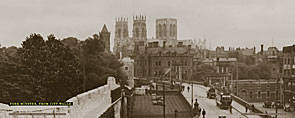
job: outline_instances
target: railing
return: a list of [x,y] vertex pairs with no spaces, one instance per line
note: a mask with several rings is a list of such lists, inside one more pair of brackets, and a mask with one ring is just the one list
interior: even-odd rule
[[[178,111],[174,114],[177,114],[176,116],[178,117],[176,118],[182,118],[182,117],[187,116],[184,118],[192,117],[196,115],[201,115],[197,113],[198,112],[194,113],[190,103],[189,103],[183,95],[184,94],[178,93],[178,97],[179,95],[180,97],[184,104],[185,102],[186,106],[189,106],[191,110],[192,111]],[[183,116],[181,117],[179,116]],[[190,115],[187,115],[188,114]]]
[[116,101],[112,103],[110,107],[100,116],[98,117],[101,118],[120,118],[121,112],[120,113],[121,109],[121,103],[122,97],[120,97],[120,98],[116,100]]
[[[232,94],[231,95],[233,100],[240,104],[241,105],[248,108],[248,109],[253,111],[255,113],[265,113],[263,111],[257,108],[256,109],[254,105],[254,108],[251,104],[244,100],[240,98],[239,97]],[[269,115],[259,115],[264,118],[268,118],[272,116]]]

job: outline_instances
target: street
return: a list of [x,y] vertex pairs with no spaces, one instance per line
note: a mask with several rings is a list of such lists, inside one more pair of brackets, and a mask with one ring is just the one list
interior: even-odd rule
[[[229,110],[224,110],[217,107],[216,104],[215,99],[208,99],[206,93],[209,88],[201,85],[193,84],[194,103],[196,98],[198,99],[199,106],[206,111],[206,118],[218,118],[216,117],[221,116],[223,115],[228,117],[226,118],[261,118],[258,116],[243,116],[240,112],[244,113],[245,112],[245,108],[234,101],[233,100],[232,106],[234,107],[232,110],[232,115]],[[185,89],[183,92],[184,97],[191,103],[191,87],[190,90],[189,92],[187,88],[192,86],[186,83],[183,83],[184,87],[185,85]]]

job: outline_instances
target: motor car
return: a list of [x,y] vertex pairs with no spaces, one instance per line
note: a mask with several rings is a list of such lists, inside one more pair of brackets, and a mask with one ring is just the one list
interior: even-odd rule
[[157,98],[156,94],[154,93],[151,94],[152,100],[156,100]]
[[288,112],[292,111],[291,110],[290,104],[287,104],[282,107],[284,107],[284,111]]
[[152,104],[155,105],[157,105],[158,101],[157,103],[157,100],[152,100]]
[[157,105],[163,105],[164,104],[163,101],[159,100],[157,101]]
[[226,118],[226,116],[224,115],[220,116],[217,117],[219,118]]
[[264,108],[271,108],[272,104],[272,102],[270,101],[265,101],[263,105]]
[[277,101],[272,102],[272,108],[284,109],[283,108],[284,106],[283,105],[279,100],[275,100]]
[[163,97],[160,97],[160,98],[155,101],[157,101],[156,105],[163,105],[164,104]]

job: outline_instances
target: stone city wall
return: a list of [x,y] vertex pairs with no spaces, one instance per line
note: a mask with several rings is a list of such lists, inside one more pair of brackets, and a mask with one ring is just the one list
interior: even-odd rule
[[[69,106],[41,106],[43,107],[37,106],[23,106],[11,107],[5,104],[0,104],[0,118],[93,118],[91,117],[96,118],[98,117],[105,112],[108,108],[112,106],[111,99],[111,90],[113,90],[119,87],[120,86],[116,84],[114,77],[108,77],[108,81],[106,85],[100,87],[83,93],[76,96],[66,101],[69,102],[73,102],[73,106],[67,107]],[[116,118],[119,116],[118,113],[115,113],[117,117]],[[120,110],[115,109],[117,110],[114,112],[119,112]]]

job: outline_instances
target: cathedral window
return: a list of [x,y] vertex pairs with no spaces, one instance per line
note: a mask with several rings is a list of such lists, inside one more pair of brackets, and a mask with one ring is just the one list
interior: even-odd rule
[[124,37],[127,37],[128,36],[128,32],[127,29],[124,29]]
[[135,30],[135,36],[138,37],[139,37],[139,29],[137,27]]
[[118,29],[118,33],[117,31],[118,34],[118,37],[121,37],[121,29]]
[[177,32],[176,26],[174,23],[173,28],[173,36],[176,36],[176,30]]
[[145,28],[142,28],[142,36],[145,37],[146,35]]
[[170,26],[170,36],[173,36],[173,27],[171,23]]
[[159,32],[159,37],[162,37],[162,27],[160,23],[159,25],[159,30],[158,28]]

